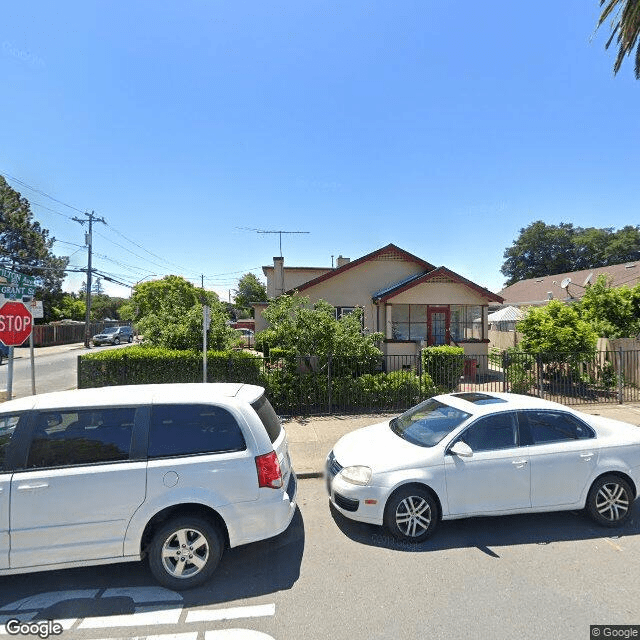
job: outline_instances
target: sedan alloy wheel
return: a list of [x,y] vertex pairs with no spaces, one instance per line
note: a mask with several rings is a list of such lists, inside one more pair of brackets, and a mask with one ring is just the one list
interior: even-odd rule
[[591,517],[597,522],[605,526],[618,526],[626,521],[630,515],[630,506],[632,499],[632,491],[627,482],[621,477],[613,475],[607,475],[597,480],[591,488],[587,501],[587,509]]

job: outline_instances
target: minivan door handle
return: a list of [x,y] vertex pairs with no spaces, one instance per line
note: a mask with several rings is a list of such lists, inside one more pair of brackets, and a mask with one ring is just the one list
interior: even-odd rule
[[527,460],[525,459],[519,459],[521,460],[516,460],[512,461],[512,465],[519,469],[524,468],[527,464]]
[[32,484],[18,485],[17,489],[20,490],[34,490],[38,489],[47,488],[49,487],[48,483],[41,483],[37,484]]
[[589,461],[593,458],[594,454],[593,452],[590,452],[586,453],[581,453],[579,457],[585,461]]

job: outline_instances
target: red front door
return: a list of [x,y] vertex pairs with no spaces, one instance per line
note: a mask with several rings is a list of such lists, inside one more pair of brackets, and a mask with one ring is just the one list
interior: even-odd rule
[[428,306],[428,346],[436,346],[449,344],[450,314],[449,307],[442,307]]

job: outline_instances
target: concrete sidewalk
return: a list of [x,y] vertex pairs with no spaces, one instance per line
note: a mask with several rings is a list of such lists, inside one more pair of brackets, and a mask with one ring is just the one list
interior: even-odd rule
[[[390,419],[399,414],[377,414],[350,416],[327,416],[303,418],[293,418],[285,421],[284,426],[288,436],[290,453],[296,474],[301,478],[318,477],[322,475],[326,456],[340,437],[356,429]],[[596,415],[631,423],[640,426],[640,403],[606,404],[582,405],[574,408],[587,414]]]

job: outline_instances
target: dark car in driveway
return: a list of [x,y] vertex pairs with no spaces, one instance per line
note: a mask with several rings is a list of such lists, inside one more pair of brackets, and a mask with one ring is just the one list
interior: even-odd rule
[[92,341],[95,346],[106,344],[116,345],[125,342],[133,343],[133,329],[129,326],[120,326],[116,327],[107,327],[100,333],[92,337]]

